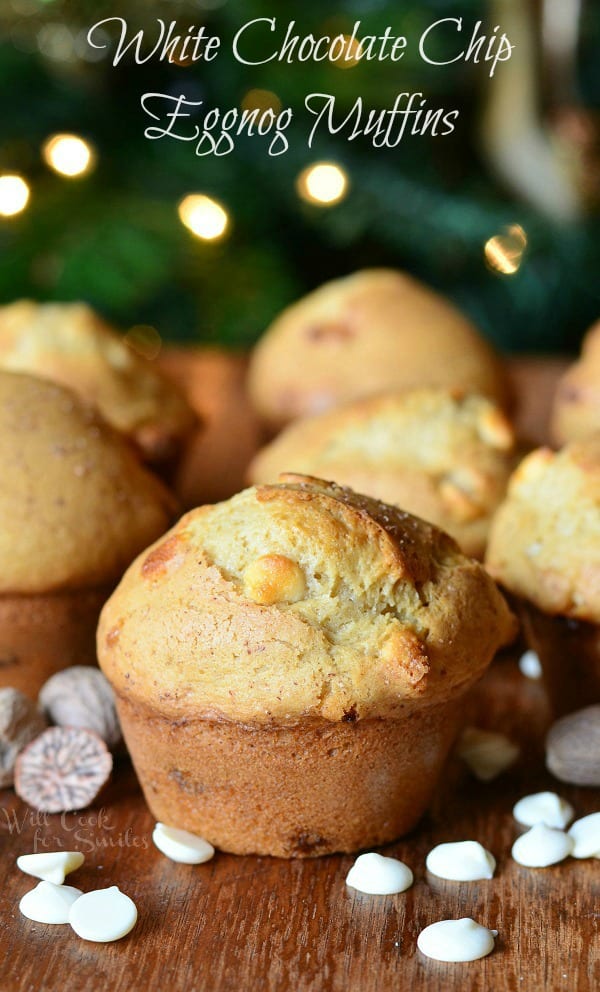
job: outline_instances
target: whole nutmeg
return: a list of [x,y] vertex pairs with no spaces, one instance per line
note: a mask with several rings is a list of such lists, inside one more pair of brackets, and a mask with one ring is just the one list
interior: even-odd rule
[[12,786],[14,779],[14,772],[17,755],[47,727],[47,720],[36,704],[16,688],[7,687],[0,689],[0,787]]
[[50,719],[55,725],[91,730],[103,739],[109,748],[114,749],[121,740],[121,731],[114,700],[114,695],[109,683],[99,669],[89,666],[72,666],[53,675],[43,686],[39,695],[39,703]]
[[593,705],[564,716],[552,725],[546,739],[546,766],[560,780],[574,785],[591,786],[600,786],[600,705]]

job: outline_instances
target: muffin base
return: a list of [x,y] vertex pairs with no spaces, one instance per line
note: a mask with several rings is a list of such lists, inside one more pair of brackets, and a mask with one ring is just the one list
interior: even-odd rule
[[173,721],[127,697],[116,700],[123,732],[149,808],[157,820],[205,837],[215,846],[231,853],[301,857],[353,851],[386,843],[412,830],[427,807],[462,718],[462,699],[408,710],[398,719],[367,719],[333,724],[323,720],[310,720],[291,726],[246,725],[203,719]]
[[515,605],[521,618],[526,639],[529,645],[538,654],[542,668],[544,684],[554,716],[560,716],[594,703],[600,703],[600,626],[562,616],[552,616],[544,613],[532,604],[521,601]]
[[65,591],[44,595],[0,595],[0,688],[9,686],[19,689],[31,698],[36,699],[41,686],[55,672],[74,664],[87,665],[96,664],[95,633],[101,608],[113,589],[107,587],[87,590]]

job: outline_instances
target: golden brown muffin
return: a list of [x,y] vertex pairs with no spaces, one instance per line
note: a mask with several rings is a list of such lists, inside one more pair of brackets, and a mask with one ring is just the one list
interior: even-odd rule
[[22,300],[0,308],[0,368],[8,371],[29,373],[67,386],[97,408],[107,422],[134,441],[147,461],[154,464],[169,462],[177,455],[183,440],[195,424],[195,417],[182,395],[147,361],[139,355],[85,303],[38,303]]
[[553,406],[551,429],[553,438],[560,444],[586,437],[600,430],[600,320],[588,332],[583,342],[581,358],[569,367],[558,383]]
[[375,393],[432,386],[478,392],[507,406],[507,384],[500,360],[468,320],[444,298],[404,273],[388,270],[367,270],[327,283],[282,312],[254,348],[249,371],[249,392],[256,409],[273,432],[297,417],[317,414],[343,402]]
[[282,471],[292,471],[330,479],[427,519],[453,536],[467,555],[483,556],[491,517],[504,495],[512,466],[513,432],[503,413],[490,401],[477,395],[464,395],[434,388],[365,398],[314,417],[294,422],[256,456],[249,469],[249,481],[256,484],[275,482]]
[[124,734],[150,809],[159,820],[191,831],[232,852],[306,856],[384,843],[412,828],[427,805],[460,723],[464,697],[512,630],[512,617],[493,583],[479,564],[462,556],[453,540],[427,523],[384,504],[320,480],[290,475],[276,485],[248,489],[229,501],[189,512],[164,538],[136,560],[103,610],[98,633],[98,661],[115,689]]
[[600,433],[585,440],[571,443],[556,454],[546,448],[537,449],[521,463],[511,480],[506,501],[502,504],[492,524],[486,560],[489,571],[519,602],[526,632],[542,663],[545,680],[554,709],[558,712],[567,712],[600,699]]
[[247,362],[243,356],[220,350],[204,348],[198,350],[169,348],[160,355],[160,367],[180,388],[199,417],[200,425],[187,439],[176,471],[172,479],[172,486],[185,509],[226,499],[243,488],[248,464],[262,443],[262,432],[257,416],[248,399],[245,387]]
[[174,517],[174,500],[160,482],[142,467],[129,444],[104,423],[71,392],[55,384],[24,375],[0,372],[0,669],[0,685],[18,687],[34,697],[44,680],[57,670],[74,663],[83,664],[95,662],[95,629],[101,606],[135,555],[167,529]]

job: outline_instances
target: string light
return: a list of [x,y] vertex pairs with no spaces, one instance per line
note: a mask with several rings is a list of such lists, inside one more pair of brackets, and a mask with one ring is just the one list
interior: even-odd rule
[[225,234],[229,226],[230,218],[225,208],[217,201],[203,194],[190,194],[182,199],[178,206],[178,212],[181,222],[197,237],[203,240],[214,241],[221,239]]
[[513,224],[502,229],[500,233],[487,240],[484,246],[484,256],[487,264],[490,269],[503,275],[512,275],[519,271],[527,244],[526,232],[519,224]]
[[0,176],[0,216],[9,217],[16,215],[23,211],[27,205],[30,197],[30,189],[27,183],[20,175],[5,173]]
[[91,170],[95,163],[95,154],[91,145],[80,137],[74,134],[63,133],[50,136],[45,142],[42,148],[42,154],[47,165],[57,173],[70,178],[83,176]]
[[347,195],[349,184],[348,175],[340,166],[332,162],[319,162],[306,167],[299,175],[296,181],[297,192],[306,201],[329,206],[339,202]]

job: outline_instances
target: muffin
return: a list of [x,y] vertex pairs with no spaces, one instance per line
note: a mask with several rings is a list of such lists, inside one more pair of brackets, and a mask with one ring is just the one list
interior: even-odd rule
[[546,448],[537,449],[520,464],[509,484],[508,495],[492,523],[486,560],[489,571],[516,600],[531,647],[539,654],[551,704],[556,714],[565,713],[600,700],[600,433],[581,441],[573,442],[556,453]]
[[246,394],[245,385],[247,363],[244,357],[216,349],[199,350],[168,348],[160,355],[160,367],[181,389],[199,418],[200,426],[188,437],[171,484],[184,508],[190,508],[228,498],[243,488],[249,462],[260,446],[262,439],[260,424]]
[[0,369],[31,374],[52,380],[73,390],[87,403],[93,404],[108,423],[133,441],[149,464],[168,467],[176,458],[186,436],[196,422],[194,414],[178,389],[147,361],[131,349],[123,338],[109,327],[90,307],[83,303],[38,303],[22,300],[0,308]]
[[445,299],[404,273],[388,270],[366,270],[326,284],[286,309],[271,325],[253,351],[249,371],[249,394],[269,430],[273,433],[295,418],[319,413],[341,403],[374,393],[432,386],[478,392],[506,407],[507,388],[504,370],[498,357],[469,321]]
[[600,430],[600,320],[588,331],[583,343],[581,359],[568,368],[558,383],[553,406],[551,428],[553,437],[559,445],[583,438]]
[[72,664],[95,664],[95,633],[100,609],[133,557],[168,528],[174,519],[174,499],[154,476],[143,468],[130,445],[64,387],[28,376],[0,371],[0,686],[14,686],[35,698],[42,683],[56,671]]
[[466,695],[512,630],[512,616],[491,579],[479,564],[463,556],[452,539],[434,527],[395,508],[320,480],[289,474],[279,484],[247,489],[227,502],[190,511],[160,542],[138,557],[103,610],[98,632],[99,663],[115,690],[122,728],[150,809],[157,820],[201,835],[222,849],[236,853],[302,857],[383,844],[413,828],[428,804],[461,720]]
[[465,553],[482,558],[492,514],[503,498],[512,466],[513,432],[503,413],[492,402],[478,395],[464,395],[430,387],[399,394],[373,396],[291,424],[252,460],[248,481],[257,484],[275,482],[282,471],[293,471],[329,479],[428,519],[455,538]]

